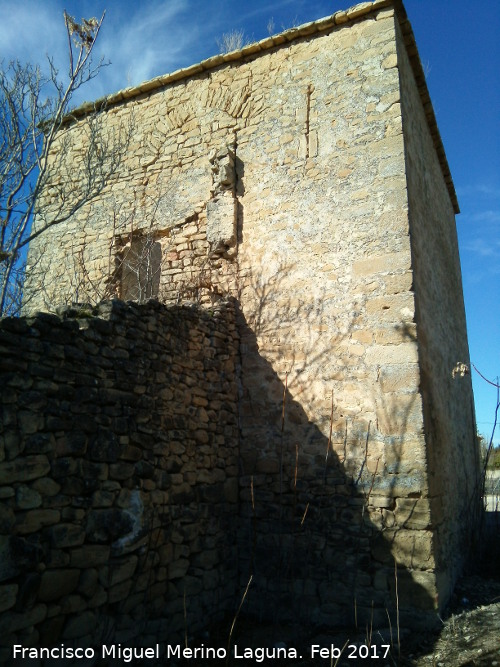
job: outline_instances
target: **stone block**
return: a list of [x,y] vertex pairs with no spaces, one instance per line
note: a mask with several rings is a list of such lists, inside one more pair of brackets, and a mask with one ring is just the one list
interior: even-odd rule
[[142,457],[142,451],[140,448],[130,445],[121,448],[120,458],[126,461],[135,461],[133,462],[139,461]]
[[0,484],[12,484],[13,482],[34,480],[40,477],[44,477],[50,470],[50,465],[46,455],[31,455],[9,462],[5,462],[0,463]]
[[123,560],[118,561],[111,561],[109,565],[109,584],[113,586],[123,581],[132,577],[137,566],[138,560],[138,556],[133,555]]
[[168,564],[168,579],[171,580],[181,578],[186,574],[189,568],[189,561],[186,559],[179,559]]
[[66,619],[66,615],[59,615],[47,619],[42,623],[40,625],[40,643],[44,646],[49,646],[54,644],[59,641]]
[[5,585],[0,585],[0,612],[6,611],[14,606],[16,602],[18,590],[19,588],[17,584],[7,584]]
[[33,543],[28,539],[15,536],[0,535],[0,581],[5,581],[19,574],[23,569],[30,570],[34,570],[43,557],[43,554],[40,545]]
[[47,605],[41,603],[21,613],[9,611],[9,615],[8,632],[17,632],[37,625],[45,619],[47,614]]
[[220,556],[217,551],[212,549],[213,550],[205,550],[193,558],[193,566],[202,568],[207,569],[211,569],[220,563]]
[[78,546],[82,544],[85,540],[85,531],[82,526],[71,524],[63,524],[61,523],[56,526],[53,526],[50,530],[50,534],[52,543],[55,547],[60,549],[62,548]]
[[424,530],[429,528],[431,524],[431,511],[428,499],[398,498],[396,500],[395,518],[398,525],[409,529]]
[[421,428],[423,416],[421,395],[418,393],[400,393],[396,392],[392,393],[387,392],[376,398],[376,414],[378,422],[378,428],[381,433],[409,437],[411,433],[417,434]]
[[110,479],[122,481],[129,479],[134,475],[135,468],[132,464],[124,462],[119,462],[117,463],[113,463],[109,465],[109,475]]
[[55,569],[53,570],[47,570],[42,574],[39,592],[39,599],[43,602],[52,602],[72,593],[77,588],[80,575],[80,569]]
[[78,592],[88,598],[92,598],[96,592],[99,585],[98,574],[97,569],[93,568],[88,568],[81,571],[78,587]]
[[378,322],[383,322],[389,320],[396,322],[404,334],[404,326],[407,321],[411,323],[414,317],[414,311],[415,307],[413,294],[409,292],[393,294],[368,298],[366,302],[366,311],[369,315],[377,317]]
[[38,595],[41,579],[41,574],[30,572],[25,575],[20,583],[15,610],[18,611],[23,611],[26,609],[30,609],[38,601]]
[[0,506],[0,533],[9,534],[12,530],[12,529],[16,522],[16,515],[13,508],[10,507],[3,503]]
[[80,496],[84,495],[86,489],[87,483],[91,486],[96,484],[95,480],[86,480],[78,476],[68,476],[62,480],[62,486],[61,491],[63,495],[68,497]]
[[96,616],[94,612],[90,611],[86,611],[69,617],[66,622],[62,636],[65,639],[77,639],[85,636],[94,634],[96,627]]
[[100,490],[95,492],[92,496],[92,507],[97,508],[102,508],[111,507],[114,503],[115,498],[116,494],[112,492]]
[[255,469],[257,473],[271,474],[275,474],[279,472],[279,462],[277,459],[267,458],[262,458],[257,460]]
[[44,527],[56,524],[60,521],[60,511],[55,509],[32,509],[19,516],[16,528],[17,533],[22,535],[36,532],[40,530]]
[[113,463],[118,460],[120,453],[120,446],[117,437],[112,434],[101,432],[95,436],[89,446],[89,451],[91,460],[96,461]]
[[384,366],[394,364],[416,364],[418,361],[418,349],[415,343],[402,343],[399,345],[373,345],[366,350],[366,364],[373,365]]
[[378,380],[381,388],[384,393],[413,393],[417,391],[420,383],[420,370],[418,364],[408,364],[387,364],[380,369]]
[[84,456],[87,450],[88,437],[86,433],[70,432],[56,439],[55,450],[57,456]]
[[111,588],[108,592],[108,600],[110,604],[116,603],[126,599],[132,587],[132,580],[126,580],[117,584]]
[[224,195],[219,195],[215,198],[207,203],[207,239],[214,252],[223,251],[234,246],[236,242],[236,229],[237,201],[233,196],[231,192]]
[[66,615],[83,612],[88,607],[87,602],[84,598],[79,595],[75,594],[71,594],[64,597],[59,602],[61,608],[61,612]]
[[86,514],[86,510],[82,508],[66,506],[62,509],[61,516],[62,520],[69,523],[78,524],[83,520]]
[[93,545],[87,545],[71,550],[71,566],[77,568],[96,567],[107,563],[110,556],[110,546],[106,545]]
[[[436,575],[434,571],[412,570],[403,570],[398,567],[397,574],[397,586],[400,609],[419,610],[425,610],[430,611],[437,609],[438,597],[438,593],[436,587]],[[396,580],[394,576],[390,581],[391,591],[395,597]]]
[[409,250],[395,253],[390,253],[366,258],[358,260],[353,263],[353,274],[360,277],[374,275],[380,273],[391,273],[396,270],[404,269],[411,270],[411,256]]
[[135,526],[135,518],[130,512],[116,508],[111,508],[107,509],[93,509],[89,512],[86,525],[87,538],[89,542],[106,544],[132,532]]
[[33,509],[39,507],[42,503],[42,498],[39,492],[34,489],[29,487],[25,485],[20,485],[16,491],[16,503],[18,508],[22,510],[25,509]]
[[44,477],[37,479],[31,484],[31,488],[35,490],[43,496],[51,497],[57,495],[61,488],[60,484],[59,484],[49,477]]
[[89,599],[88,604],[89,609],[101,607],[107,603],[108,599],[108,595],[106,591],[100,588],[98,588],[94,595]]
[[51,464],[51,478],[57,480],[61,478],[66,478],[71,475],[79,474],[79,464],[78,460],[68,457],[64,457],[62,458],[58,458],[53,460]]
[[0,500],[5,500],[9,498],[13,498],[15,496],[16,492],[14,488],[10,486],[2,486],[4,487],[0,487]]
[[224,496],[226,501],[233,504],[238,502],[239,498],[239,485],[237,477],[229,479],[224,483]]
[[70,554],[65,551],[53,548],[49,552],[46,558],[45,564],[47,568],[64,568],[70,566]]
[[387,294],[394,294],[412,291],[413,281],[413,271],[404,271],[406,272],[386,275],[384,278],[384,282]]
[[398,63],[397,56],[396,54],[391,54],[387,58],[386,57],[382,63],[383,68],[386,69],[397,67]]
[[20,431],[25,435],[33,434],[43,429],[44,421],[43,412],[37,412],[29,410],[20,410],[18,413],[17,418]]
[[195,494],[193,489],[188,483],[182,483],[177,485],[173,486],[170,492],[171,502],[177,504],[187,504],[195,500]]

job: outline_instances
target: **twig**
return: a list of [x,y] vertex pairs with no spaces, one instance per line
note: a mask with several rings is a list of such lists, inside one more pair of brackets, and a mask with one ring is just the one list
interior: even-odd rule
[[396,606],[397,635],[398,657],[399,661],[401,656],[400,635],[400,623],[399,602],[398,587],[397,564],[396,559],[394,559],[395,584]]
[[493,382],[488,379],[479,371],[475,365],[471,362],[471,365],[474,369],[480,376],[483,380],[484,380],[489,384],[497,388],[498,389],[500,389],[500,384]]
[[326,484],[327,474],[327,463],[330,449],[332,441],[333,421],[334,402],[333,398],[334,398],[333,390],[332,389],[331,404],[330,423],[329,436],[326,453],[325,458],[324,481]]
[[188,648],[188,642],[187,623],[187,616],[186,595],[186,590],[184,585],[183,602],[184,626],[185,630],[185,647]]
[[395,646],[394,645],[393,638],[392,625],[389,612],[387,608],[386,607],[386,612],[388,619],[390,635],[391,647]]
[[300,525],[302,526],[306,517],[308,511],[309,505],[309,503],[307,503]]
[[296,494],[296,489],[298,470],[298,450],[299,446],[297,442],[296,444],[296,454],[295,461],[294,480],[294,490]]
[[288,374],[288,369],[285,373],[285,381],[283,389],[282,409],[281,422],[281,430],[280,453],[280,492],[279,490],[280,498],[280,515],[281,517],[282,505],[282,498],[283,476],[283,467],[284,445],[284,427],[285,423],[286,403],[287,384]]
[[[286,403],[288,369],[285,373],[285,381],[283,389],[281,424],[280,451],[280,459],[279,464],[280,470],[279,493],[279,510],[280,524],[283,519],[283,471],[284,449],[284,431],[285,425]],[[279,529],[279,564],[278,581],[279,589],[281,589],[283,554],[283,530]]]
[[[336,660],[334,665],[333,666],[333,667],[337,667],[339,661],[341,656],[349,642],[349,639],[347,639],[342,648],[339,656]],[[333,654],[331,657],[331,667],[332,667],[333,661]]]
[[248,582],[244,593],[237,611],[233,619],[228,639],[227,648],[227,654],[226,665],[228,664],[229,658],[229,654],[232,636],[237,619],[241,610],[243,604],[245,600],[251,583],[254,575],[251,575]]

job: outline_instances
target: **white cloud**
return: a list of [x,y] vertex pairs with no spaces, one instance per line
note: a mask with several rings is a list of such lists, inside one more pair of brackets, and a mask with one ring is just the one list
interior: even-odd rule
[[500,223],[500,210],[484,210],[472,214],[468,216],[471,221],[478,223]]
[[468,251],[479,255],[484,258],[487,257],[500,257],[500,240],[495,240],[480,238],[476,238],[465,243],[464,248]]
[[[243,9],[242,16],[242,21],[243,23],[257,16],[265,15],[271,18],[271,12],[277,12],[285,7],[292,6],[297,6],[297,0],[282,0],[278,2],[274,2],[271,4],[258,7],[252,10],[244,11]],[[278,28],[278,30],[282,28]]]
[[140,4],[134,12],[126,16],[118,15],[118,11],[112,10],[106,18],[99,49],[112,64],[101,73],[100,80],[102,94],[112,92],[125,86],[136,85],[145,80],[168,72],[176,68],[176,64],[189,49],[197,35],[196,27],[192,26],[187,31],[183,22],[179,20],[181,14],[189,9],[187,0],[174,0],[168,3],[153,2]]
[[94,53],[94,63],[102,58],[111,64],[100,71],[99,75],[79,90],[73,101],[77,104],[115,92],[124,87],[137,85],[143,81],[195,63],[218,52],[216,39],[239,24],[246,27],[258,16],[267,16],[274,12],[279,26],[279,14],[290,7],[299,8],[305,4],[303,0],[278,0],[272,5],[261,2],[242,7],[228,0],[212,0],[208,3],[203,0],[144,0],[135,4],[128,0],[13,0],[0,0],[0,42],[2,46],[2,57],[7,60],[18,58],[23,62],[37,63],[46,67],[46,55],[50,54],[62,77],[67,71],[67,42],[62,13],[64,8],[79,21],[82,15],[101,17],[103,7],[107,6],[106,16]]
[[[74,102],[78,104],[86,99],[91,100],[173,70],[197,61],[189,56],[200,37],[197,22],[189,21],[190,0],[171,0],[167,2],[153,1],[139,3],[133,8],[126,3],[113,3],[106,16],[94,53],[94,63],[102,58],[111,65],[103,68],[97,77],[84,86],[76,95]],[[67,40],[64,26],[61,3],[57,0],[48,0],[42,3],[35,0],[26,0],[16,3],[5,0],[0,0],[0,42],[2,46],[2,58],[6,61],[14,59],[39,65],[47,72],[47,53],[52,58],[62,78],[66,73],[67,65]],[[90,2],[90,13],[100,14],[95,3]],[[67,11],[72,14],[71,0]]]
[[61,67],[66,46],[62,12],[52,6],[50,2],[41,3],[30,0],[22,2],[8,2],[0,0],[0,42],[2,46],[2,58],[7,61],[17,59],[23,62],[29,62],[42,65],[46,60],[47,53],[53,56],[57,66]]
[[500,188],[487,184],[472,184],[459,187],[457,187],[457,195],[460,197],[469,197],[496,198],[500,198]]

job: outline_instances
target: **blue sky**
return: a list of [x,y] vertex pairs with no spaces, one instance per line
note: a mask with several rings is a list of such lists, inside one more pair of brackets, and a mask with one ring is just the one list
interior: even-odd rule
[[[500,53],[500,14],[497,0],[406,0],[405,6],[414,30],[436,115],[458,196],[461,212],[457,219],[471,359],[483,374],[494,380],[500,373],[500,91],[499,73]],[[42,62],[46,54],[52,55],[57,66],[64,70],[66,44],[62,15],[63,8],[76,18],[98,16],[107,10],[98,50],[112,63],[84,91],[83,99],[93,99],[116,90],[197,62],[218,52],[217,38],[233,29],[243,29],[249,40],[267,37],[269,21],[273,22],[274,32],[328,15],[356,3],[348,0],[260,0],[238,3],[233,0],[146,0],[137,3],[126,0],[0,0],[0,58]],[[489,436],[493,423],[497,392],[473,372],[477,419],[479,431]]]

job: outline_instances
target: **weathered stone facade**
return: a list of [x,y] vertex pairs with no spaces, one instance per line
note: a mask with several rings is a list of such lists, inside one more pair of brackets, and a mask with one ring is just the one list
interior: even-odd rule
[[[410,27],[400,1],[376,0],[279,35],[113,96],[100,117],[108,132],[133,125],[133,141],[105,190],[64,225],[51,228],[31,247],[30,307],[49,309],[60,303],[97,301],[111,294],[126,298],[155,297],[168,304],[193,299],[209,305],[229,296],[236,300],[240,358],[239,431],[238,574],[240,595],[253,573],[247,609],[292,620],[304,616],[327,626],[348,620],[356,610],[359,619],[374,613],[385,624],[386,609],[393,610],[397,583],[400,612],[414,623],[431,621],[447,601],[464,560],[477,506],[475,430],[470,379],[451,375],[456,362],[469,360],[454,217],[458,207]],[[77,165],[85,151],[85,116],[83,108],[64,133],[68,165]],[[50,187],[44,196],[47,210],[56,205]]]

